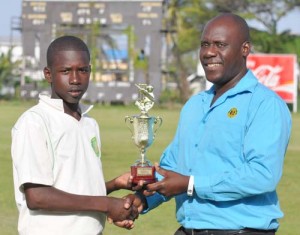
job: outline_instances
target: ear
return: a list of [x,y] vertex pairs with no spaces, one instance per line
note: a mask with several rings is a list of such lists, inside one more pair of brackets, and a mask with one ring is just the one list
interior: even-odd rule
[[247,57],[249,54],[251,50],[251,43],[248,41],[247,41],[243,43],[242,46],[242,52],[243,56]]
[[51,72],[49,67],[44,67],[43,71],[45,79],[46,79],[48,83],[52,83]]

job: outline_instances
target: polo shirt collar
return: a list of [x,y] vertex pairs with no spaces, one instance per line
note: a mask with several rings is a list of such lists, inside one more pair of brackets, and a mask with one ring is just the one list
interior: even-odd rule
[[[232,88],[226,92],[228,96],[229,95],[235,94],[247,91],[252,92],[258,82],[257,78],[254,75],[251,70],[248,70],[247,72],[241,80]],[[214,94],[215,86],[214,84],[208,91],[209,94]]]
[[[51,107],[52,108],[62,112],[64,112],[63,101],[62,99],[53,99],[47,94],[39,94],[39,102]],[[89,105],[79,104],[79,107],[81,111],[81,115],[84,115],[90,111],[93,107],[93,105]]]
[[248,70],[244,77],[236,84],[237,85],[228,91],[230,91],[235,94],[247,91],[252,92],[255,88],[258,82],[258,79],[256,78],[251,70]]
[[[258,82],[257,78],[254,75],[251,70],[248,70],[246,74],[244,76],[236,85],[221,96],[218,100],[213,106],[223,102],[228,96],[233,96],[239,93],[246,92],[253,92]],[[210,104],[212,97],[213,99],[215,89],[215,85],[212,86],[212,87],[203,93],[200,93],[198,94],[202,96],[202,100],[205,102],[209,102],[209,104]]]

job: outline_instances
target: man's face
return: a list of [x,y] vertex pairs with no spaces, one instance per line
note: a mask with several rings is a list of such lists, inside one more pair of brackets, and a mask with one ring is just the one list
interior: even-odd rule
[[219,20],[221,19],[210,22],[206,27],[203,32],[201,39],[201,44],[200,53],[199,57],[205,72],[207,80],[217,85],[218,86],[222,86],[233,79],[236,78],[244,67],[243,48],[243,42],[240,36],[241,32],[236,28],[234,24],[227,20]]
[[88,87],[90,74],[90,67],[89,60],[87,52],[83,51],[58,51],[55,55],[54,62],[50,68],[45,68],[44,71],[45,78],[51,83],[52,92],[51,97],[54,98],[60,98],[66,103],[74,104],[78,103],[86,91]]

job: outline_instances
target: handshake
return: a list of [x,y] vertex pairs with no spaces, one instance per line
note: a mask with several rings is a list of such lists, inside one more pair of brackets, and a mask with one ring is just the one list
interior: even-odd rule
[[134,194],[130,193],[122,198],[108,197],[106,214],[107,215],[107,219],[109,223],[113,223],[117,226],[127,229],[132,229],[134,226],[134,220],[138,218],[139,214],[142,212],[146,205],[146,201],[144,196],[151,194],[153,194],[145,191],[143,193],[144,186],[144,182],[140,181],[136,186],[132,182],[132,177],[129,172],[122,175],[106,183],[107,191],[108,194],[114,191],[121,189],[125,189],[134,191],[138,192]]
[[135,194],[128,194],[128,195],[124,197],[121,199],[117,198],[109,197],[109,201],[107,213],[107,219],[109,223],[113,223],[117,226],[128,229],[132,229],[134,226],[134,220],[137,219],[144,207],[141,198]]
[[132,229],[134,226],[134,220],[138,218],[139,214],[144,210],[148,208],[146,197],[151,195],[157,192],[165,196],[170,197],[174,196],[179,194],[186,193],[190,177],[171,171],[162,168],[156,164],[155,167],[157,172],[164,178],[157,182],[145,185],[143,181],[139,181],[137,185],[132,184],[132,177],[130,173],[126,173],[106,183],[107,189],[108,194],[113,191],[121,189],[125,189],[135,191],[135,194],[129,194],[121,199],[122,198],[107,197],[109,201],[107,204],[107,209],[106,211],[108,222],[127,229]]

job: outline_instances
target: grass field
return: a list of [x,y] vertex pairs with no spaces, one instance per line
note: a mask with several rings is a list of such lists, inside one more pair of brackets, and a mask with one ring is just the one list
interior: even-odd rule
[[[102,157],[105,177],[107,180],[129,170],[130,165],[138,158],[138,152],[132,141],[130,132],[126,126],[124,120],[125,115],[131,115],[138,114],[137,108],[132,106],[108,106],[96,105],[94,109],[91,111],[91,115],[97,119],[100,125],[102,144]],[[17,235],[17,217],[18,215],[14,200],[11,159],[10,154],[10,132],[11,128],[20,114],[34,104],[31,102],[0,102],[1,111],[0,118],[0,235]],[[299,180],[300,174],[298,171],[300,163],[300,114],[293,114],[293,129],[292,136],[286,157],[283,177],[280,183],[278,191],[282,208],[286,216],[280,222],[281,226],[277,235],[293,235],[298,234],[298,226],[300,218],[300,193]],[[111,224],[107,224],[103,235],[153,235],[168,234],[172,235],[178,226],[175,217],[175,205],[173,200],[146,214],[141,216],[136,222],[135,228],[129,231],[118,228]],[[179,107],[170,109],[154,108],[149,113],[154,116],[161,116],[163,119],[163,126],[158,130],[156,138],[152,146],[148,149],[147,154],[149,158],[152,162],[158,161],[160,154],[174,135],[179,113]],[[126,195],[129,191],[121,191],[113,194],[115,196],[121,196]]]

